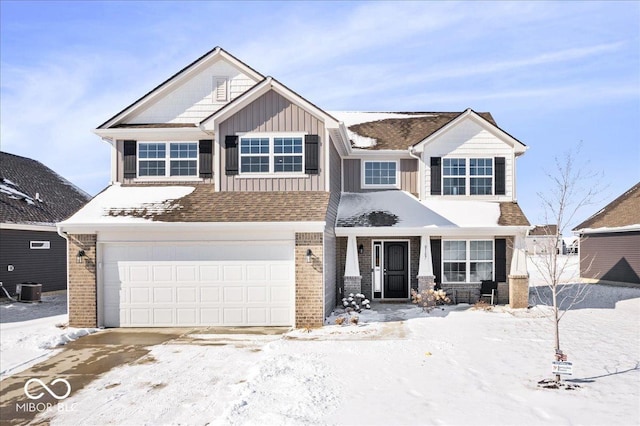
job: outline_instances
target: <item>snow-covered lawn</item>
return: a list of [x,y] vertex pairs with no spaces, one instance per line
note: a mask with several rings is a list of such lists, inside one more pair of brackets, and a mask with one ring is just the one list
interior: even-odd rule
[[75,407],[74,411],[55,413],[52,424],[270,424],[437,424],[488,425],[563,424],[628,425],[640,423],[640,289],[593,286],[588,297],[596,307],[605,299],[610,308],[582,308],[569,312],[561,324],[563,347],[574,365],[573,390],[540,389],[537,381],[551,377],[553,350],[551,322],[544,316],[551,310],[546,306],[514,311],[501,306],[489,311],[475,310],[464,304],[426,314],[411,305],[373,305],[376,310],[363,312],[359,326],[329,326],[309,332],[297,329],[281,337],[192,335],[192,341],[182,339],[153,347],[149,355],[134,364],[113,369],[65,401]]
[[0,304],[0,378],[17,373],[59,352],[61,345],[94,331],[93,329],[85,329],[67,328],[68,318],[67,312],[66,293],[59,293],[51,295],[44,295],[41,303],[29,304],[14,302]]

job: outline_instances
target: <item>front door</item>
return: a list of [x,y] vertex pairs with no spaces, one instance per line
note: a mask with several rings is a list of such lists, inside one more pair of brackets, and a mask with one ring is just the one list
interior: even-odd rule
[[408,298],[408,242],[384,242],[384,289],[383,298]]

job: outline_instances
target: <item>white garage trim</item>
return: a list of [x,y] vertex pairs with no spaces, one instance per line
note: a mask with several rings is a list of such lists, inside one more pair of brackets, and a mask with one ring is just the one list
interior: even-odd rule
[[159,242],[131,243],[100,243],[98,247],[98,324],[110,327],[170,327],[193,326],[293,326],[295,319],[295,277],[294,240],[282,241],[193,243]]

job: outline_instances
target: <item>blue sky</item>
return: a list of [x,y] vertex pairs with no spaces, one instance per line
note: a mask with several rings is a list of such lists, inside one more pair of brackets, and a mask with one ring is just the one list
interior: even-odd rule
[[603,183],[608,185],[599,204],[579,213],[579,222],[640,180],[640,2],[373,2],[146,2],[18,2],[0,1],[0,141],[2,150],[39,160],[93,195],[109,184],[109,148],[91,130],[217,44],[264,74],[273,76],[324,110],[411,111],[461,111],[468,107],[491,112],[500,126],[531,148],[518,162],[518,201],[532,222],[541,223],[542,212],[536,192],[549,190],[544,171],[553,171],[553,157],[582,143],[582,158],[604,173]]

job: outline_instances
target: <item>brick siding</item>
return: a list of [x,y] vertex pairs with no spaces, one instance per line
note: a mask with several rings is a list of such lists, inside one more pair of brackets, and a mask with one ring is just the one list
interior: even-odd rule
[[[68,242],[68,269],[69,273],[68,284],[68,299],[69,321],[69,326],[81,328],[97,326],[96,259],[96,235],[90,234],[81,234],[77,235],[69,235]],[[82,263],[77,263],[77,255],[80,250],[84,251],[85,255],[82,259]]]
[[[321,327],[324,322],[323,281],[323,267],[324,263],[323,252],[323,233],[296,233],[295,262],[295,324],[296,328],[312,328]],[[306,256],[308,248],[312,250],[312,258],[310,263],[307,263]]]

